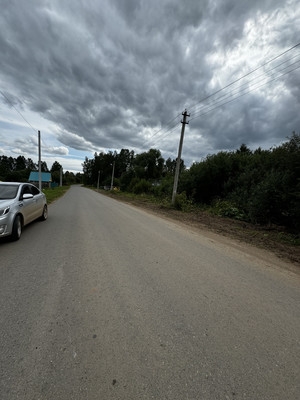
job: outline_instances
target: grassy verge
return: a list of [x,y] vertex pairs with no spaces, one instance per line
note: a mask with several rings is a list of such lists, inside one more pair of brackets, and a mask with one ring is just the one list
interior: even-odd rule
[[47,188],[43,189],[44,194],[45,194],[47,199],[47,203],[50,204],[60,197],[64,195],[70,187],[71,186],[61,186],[63,187]]

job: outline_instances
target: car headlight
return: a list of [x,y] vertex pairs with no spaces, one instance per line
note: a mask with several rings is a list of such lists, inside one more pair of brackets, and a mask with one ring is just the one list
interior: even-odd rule
[[7,207],[3,209],[0,209],[0,216],[1,216],[5,215],[9,213],[10,207]]

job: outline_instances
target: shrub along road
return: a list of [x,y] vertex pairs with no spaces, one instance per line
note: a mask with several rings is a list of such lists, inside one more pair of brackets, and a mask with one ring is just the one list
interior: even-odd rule
[[203,234],[78,186],[72,188],[61,198],[49,206],[49,219],[43,223],[34,223],[25,229],[19,243],[1,242],[0,319],[0,399],[56,399],[107,399],[235,399],[294,400],[299,393],[300,275],[281,268],[281,261],[271,256],[264,259],[249,253],[241,246],[218,240],[217,236]]

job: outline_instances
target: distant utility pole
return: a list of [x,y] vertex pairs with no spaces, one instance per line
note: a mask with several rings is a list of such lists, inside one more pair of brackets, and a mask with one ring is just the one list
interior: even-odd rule
[[112,175],[111,182],[111,186],[110,190],[113,190],[114,177],[115,165],[115,160],[113,163]]
[[60,187],[62,187],[62,183],[63,173],[63,169],[61,166],[60,171]]
[[100,169],[98,172],[97,188],[97,190],[99,190],[99,186],[100,176]]
[[186,122],[186,118],[191,116],[189,115],[191,114],[187,114],[187,110],[186,110],[182,113],[183,117],[183,120],[181,121],[182,125],[181,135],[180,140],[177,159],[176,166],[174,181],[173,191],[172,198],[172,205],[173,203],[174,205],[177,192],[177,190],[179,175],[180,169],[181,157],[183,142],[185,127],[185,125],[189,123],[190,122]]
[[39,185],[39,190],[42,190],[42,182],[41,165],[41,139],[40,130],[38,130],[38,167]]

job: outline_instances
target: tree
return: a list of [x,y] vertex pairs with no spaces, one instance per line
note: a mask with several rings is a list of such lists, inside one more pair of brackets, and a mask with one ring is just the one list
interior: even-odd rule
[[7,180],[6,177],[8,173],[14,170],[14,165],[15,161],[12,157],[8,157],[4,155],[0,157],[0,180]]
[[149,151],[137,155],[134,162],[134,166],[136,171],[139,178],[143,178],[148,180],[152,180],[161,179],[163,171],[164,161],[159,150],[155,149],[150,149]]
[[44,172],[49,172],[47,164],[45,161],[41,161],[41,171]]
[[50,170],[52,178],[52,181],[58,183],[60,182],[60,176],[62,168],[61,164],[59,162],[55,161],[52,166]]
[[[252,152],[244,143],[236,151],[219,153],[207,156],[203,161],[193,164],[190,169],[185,169],[183,161],[181,161],[181,172],[179,181],[178,192],[185,193],[182,197],[197,203],[214,204],[215,199],[222,202],[235,210],[234,215],[258,223],[273,223],[280,224],[299,232],[300,226],[300,135],[293,132],[291,138],[280,146],[269,150],[258,149]],[[115,163],[115,178],[120,184],[122,190],[133,191],[137,193],[147,192],[162,197],[171,195],[176,162],[169,157],[165,163],[159,150],[154,149],[135,155],[127,149],[123,149],[119,152],[95,153],[94,159],[90,160],[86,158],[83,164],[83,173],[84,183],[96,185],[99,169],[101,173],[101,183],[110,185],[113,161]]]
[[59,171],[57,172],[61,172],[60,171],[62,168],[61,164],[59,162],[55,161],[52,166],[50,170],[51,173]]
[[235,152],[238,154],[247,154],[247,155],[251,154],[251,150],[248,148],[246,144],[242,144],[238,150]]
[[93,184],[92,183],[92,179],[93,173],[94,168],[95,160],[91,160],[86,157],[85,156],[85,160],[83,164],[82,163],[83,169],[83,180],[84,184],[89,185]]
[[66,171],[64,174],[64,183],[67,185],[71,185],[76,183],[76,177],[73,172]]
[[217,154],[207,156],[205,160],[199,163],[194,163],[191,167],[184,181],[186,185],[180,184],[180,190],[186,192],[186,194],[196,202],[209,204],[214,199],[223,196],[225,184],[233,173],[233,160],[230,153],[220,152]]
[[26,161],[26,167],[28,171],[34,171],[38,170],[38,168],[37,164],[35,164],[31,158],[28,158]]
[[26,160],[24,156],[18,156],[15,163],[15,169],[19,171],[21,170],[25,170],[26,168]]

